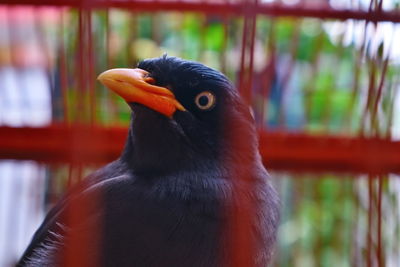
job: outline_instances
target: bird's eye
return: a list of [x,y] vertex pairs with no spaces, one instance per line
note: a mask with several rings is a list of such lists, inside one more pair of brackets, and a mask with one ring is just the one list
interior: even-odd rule
[[214,107],[215,106],[216,98],[214,94],[208,91],[204,91],[204,92],[198,94],[195,99],[195,103],[199,109],[204,110],[208,110]]

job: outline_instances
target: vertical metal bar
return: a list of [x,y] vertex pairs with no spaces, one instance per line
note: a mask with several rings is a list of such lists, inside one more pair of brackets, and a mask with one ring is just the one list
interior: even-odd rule
[[376,122],[378,107],[382,94],[383,89],[386,76],[387,69],[389,60],[389,55],[388,55],[383,64],[383,68],[380,79],[376,95],[374,99],[374,101],[372,111],[372,117],[371,121],[372,127],[374,127],[376,123]]
[[[311,183],[306,184],[307,193],[312,196],[314,201],[316,201],[318,208],[317,221],[323,222],[324,221],[324,217],[327,216],[325,211],[327,210],[325,206],[327,202],[323,197],[321,198],[320,194],[318,194],[316,190],[311,190],[311,188],[321,188],[323,181],[319,179],[315,181],[311,179]],[[314,254],[315,260],[317,263],[317,265],[323,265],[324,243],[324,238],[322,234],[316,236],[316,240],[314,244],[315,246],[315,250]],[[303,242],[303,249],[306,250],[306,246],[307,246],[306,242]],[[302,227],[306,227],[304,223]]]
[[[241,166],[230,166],[230,170],[238,174],[238,181],[233,184],[233,189],[236,201],[232,208],[228,211],[231,215],[229,225],[230,233],[230,240],[229,244],[232,257],[229,263],[225,263],[224,266],[242,267],[243,266],[253,266],[253,262],[255,257],[254,252],[254,242],[251,231],[252,231],[251,220],[257,210],[256,203],[252,203],[250,199],[245,195],[247,190],[252,191],[252,188],[242,188],[251,186],[245,182],[246,178]],[[249,13],[245,15],[242,37],[242,43],[239,80],[239,91],[246,102],[249,104],[251,103],[251,96],[250,89],[252,75],[253,67],[253,59],[255,36],[256,17],[254,13]],[[245,142],[241,137],[234,133],[232,137],[235,142]],[[244,4],[257,6],[257,0],[250,2],[246,0]],[[235,126],[230,121],[229,129],[234,129]],[[252,54],[248,55],[249,51]],[[246,55],[250,57],[248,59]]]
[[[113,14],[111,9],[106,9],[106,14],[105,18],[106,22],[106,49],[107,69],[109,69],[115,67],[116,61],[114,57],[114,55],[112,51],[112,45],[113,31],[112,27],[113,19]],[[110,109],[107,111],[111,113],[111,118],[117,122],[120,118],[118,112],[118,102],[117,98],[114,94],[110,94],[108,90],[105,90],[105,95],[109,96],[108,101]]]
[[262,98],[261,113],[262,111],[260,123],[262,124],[260,125],[263,129],[267,124],[266,111],[267,111],[270,92],[273,81],[276,74],[276,52],[275,37],[276,33],[275,30],[276,20],[270,19],[270,29],[268,35],[267,45],[265,49],[268,50],[266,54],[267,56],[266,60],[267,64],[262,74],[262,94],[263,100]]
[[378,181],[378,193],[377,214],[377,250],[376,248],[377,262],[378,266],[384,266],[383,263],[382,242],[382,198],[383,182],[384,176],[380,174]]
[[379,0],[378,4],[377,2],[377,6],[376,10],[378,11],[382,11],[383,1],[384,0]]
[[[87,109],[84,104],[86,89],[85,77],[87,77],[86,73],[84,57],[85,49],[85,40],[84,11],[81,7],[78,12],[78,31],[77,46],[76,44],[77,49],[76,74],[77,81],[75,86],[77,86],[76,91],[76,100],[75,98],[76,103],[75,120],[79,122],[84,122],[87,117]],[[79,116],[76,111],[79,110]]]
[[[395,101],[392,101],[390,104],[388,114],[389,112],[389,115],[386,132],[385,135],[387,139],[391,138],[392,132],[392,128],[395,110]],[[392,100],[397,99],[397,96],[400,92],[399,87],[400,89],[400,75],[397,75],[391,85],[393,89],[393,91]]]
[[[257,16],[254,12],[250,12],[245,15],[244,20],[243,30],[242,37],[242,42],[241,59],[239,81],[239,90],[246,103],[250,105],[252,102],[252,92],[251,87],[253,74],[254,48],[255,43],[256,21]],[[247,4],[255,7],[256,8],[258,4],[258,0],[254,0]]]
[[239,91],[244,98],[247,103],[248,103],[249,99],[246,98],[246,94],[244,86],[245,82],[246,72],[246,48],[247,38],[248,18],[244,17],[242,37],[241,48],[240,64],[239,83]]
[[92,126],[96,123],[96,105],[95,82],[96,81],[95,74],[95,62],[93,40],[93,36],[94,34],[92,28],[92,13],[91,9],[86,11],[86,16],[87,32],[86,32],[88,40],[87,46],[88,64],[88,73],[87,80],[88,78],[89,101],[89,119]]
[[[372,102],[375,96],[375,92],[376,74],[376,63],[371,59],[368,60],[369,66],[369,82],[367,95],[367,99],[363,112],[361,123],[362,123],[362,127],[366,127],[366,123],[368,115],[368,114],[372,115],[370,111],[372,110]],[[361,130],[364,132],[365,129]]]
[[222,18],[223,33],[223,37],[222,50],[219,55],[220,55],[221,71],[222,73],[226,73],[227,72],[226,65],[226,52],[228,44],[228,38],[229,20],[230,18],[226,15],[225,14]]
[[372,222],[373,204],[373,178],[370,174],[368,177],[368,218],[367,227],[368,225],[367,232],[367,251],[366,255],[367,261],[367,267],[372,267],[373,265],[373,261],[372,257],[373,253],[372,254],[373,248],[372,230],[372,226],[373,220]]
[[[254,61],[254,52],[255,46],[256,32],[256,28],[257,18],[256,14],[252,14],[251,18],[251,24],[250,28],[251,36],[250,34],[249,55],[249,67],[246,87],[247,95],[247,99],[249,104],[251,105],[253,100],[252,97],[252,85],[253,81]],[[257,6],[259,0],[255,0],[255,6]]]
[[[376,75],[375,65],[373,61],[369,60],[368,61],[370,69],[370,75],[367,100],[366,106],[365,106],[363,114],[361,121],[360,133],[364,135],[364,129],[367,116],[370,105],[371,100],[373,91],[374,91],[375,81],[375,73]],[[363,55],[365,54],[368,58],[368,51],[366,51],[367,47],[365,44],[367,40],[367,33],[369,20],[365,20],[364,33],[364,40],[362,49]],[[374,0],[370,0],[370,4],[368,9],[370,13],[371,12],[372,12],[374,8]],[[376,23],[374,23],[374,29],[376,29]]]
[[[355,63],[355,68],[354,66],[355,73],[354,77],[353,86],[352,97],[350,103],[350,113],[352,113],[354,109],[356,97],[358,92],[359,92],[359,86],[360,74],[362,66],[362,59],[364,55],[366,50],[367,32],[369,20],[367,19],[365,20],[364,29],[362,43],[361,47],[359,51],[357,59]],[[368,11],[372,13],[373,7],[373,0],[370,0]],[[350,114],[346,114],[349,115],[346,117],[351,118]],[[348,123],[351,123],[350,119]],[[360,6],[360,1],[359,4]]]
[[110,9],[106,9],[105,19],[106,23],[106,37],[105,35],[106,41],[106,53],[107,69],[108,69],[112,68],[113,64],[113,59],[112,61],[110,50],[111,52],[111,30],[110,13]]
[[127,51],[128,59],[128,65],[133,67],[137,64],[138,60],[132,48],[132,45],[138,36],[138,15],[135,11],[131,11],[128,20],[130,27],[128,39]]
[[[81,6],[78,11],[78,36],[76,45],[77,49],[76,76],[78,80],[76,84],[78,88],[76,88],[77,96],[77,105],[79,112],[76,119],[79,123],[87,122],[90,108],[86,107],[87,85],[88,72],[86,63],[88,54],[87,53],[87,21],[86,10]],[[62,261],[65,266],[90,266],[88,259],[84,254],[88,243],[88,236],[77,234],[77,231],[71,231],[68,237],[65,252],[61,256]],[[66,212],[66,220],[71,229],[76,229],[83,217],[85,217],[85,211],[87,207],[87,203],[83,201],[78,205],[73,201],[69,203]],[[77,182],[79,182],[81,173],[79,165],[74,165],[70,167],[69,181],[72,186]],[[80,144],[84,141],[77,127],[73,127],[73,147],[80,147]]]
[[65,53],[64,36],[65,33],[64,22],[66,10],[60,10],[60,22],[58,30],[58,49],[57,49],[59,57],[59,61],[60,81],[60,85],[62,101],[63,123],[69,123],[68,117],[69,113],[68,96],[68,74],[66,57]]

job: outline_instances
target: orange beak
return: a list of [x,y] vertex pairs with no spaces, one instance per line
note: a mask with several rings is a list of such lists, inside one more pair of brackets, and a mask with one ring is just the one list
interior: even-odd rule
[[148,76],[148,72],[139,68],[131,69],[120,68],[118,69],[113,69],[105,71],[98,76],[98,80],[104,85],[122,97],[127,102],[139,103],[160,113],[168,117],[172,117],[176,110],[186,111],[185,109],[176,99],[173,93],[166,88],[153,85],[150,83],[154,83],[154,79]]

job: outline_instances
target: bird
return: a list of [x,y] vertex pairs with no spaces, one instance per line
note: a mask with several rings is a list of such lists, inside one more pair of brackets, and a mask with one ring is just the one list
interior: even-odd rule
[[[160,57],[141,60],[135,68],[120,68],[108,70],[100,74],[98,79],[103,85],[123,98],[131,110],[131,118],[125,146],[119,158],[91,174],[74,187],[51,209],[16,266],[120,266],[169,267],[192,266],[196,267],[229,266],[249,267],[254,266],[267,266],[271,261],[274,250],[279,222],[280,200],[258,151],[258,139],[254,120],[247,104],[243,101],[233,83],[220,72],[197,62],[164,55]],[[84,202],[86,207],[79,214],[78,218],[68,219],[74,210],[79,210]]]

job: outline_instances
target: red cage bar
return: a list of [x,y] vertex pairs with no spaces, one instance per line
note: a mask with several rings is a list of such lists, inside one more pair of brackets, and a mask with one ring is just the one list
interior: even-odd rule
[[286,5],[270,4],[259,4],[252,2],[243,1],[239,2],[223,2],[219,1],[215,3],[198,1],[199,2],[171,1],[142,1],[132,0],[128,1],[108,0],[88,0],[84,1],[78,0],[58,0],[54,1],[50,0],[1,0],[0,4],[13,5],[61,6],[65,6],[87,8],[123,8],[140,11],[184,11],[205,12],[209,14],[238,15],[256,15],[281,16],[308,17],[324,19],[335,19],[344,20],[348,19],[365,20],[373,22],[385,21],[392,22],[400,22],[400,12],[396,11],[391,11],[373,10],[369,11],[355,10],[346,10],[334,9],[327,6],[312,6],[294,5],[290,6]]
[[[313,136],[308,134],[260,131],[260,151],[264,161],[269,169],[296,171],[324,171],[377,174],[400,173],[400,142],[387,139],[376,138],[325,136]],[[2,127],[0,131],[0,158],[28,159],[46,163],[56,163],[67,162],[71,163],[104,164],[117,158],[122,150],[127,134],[127,128],[105,128],[80,125],[69,126],[56,125],[42,128],[22,128]]]

